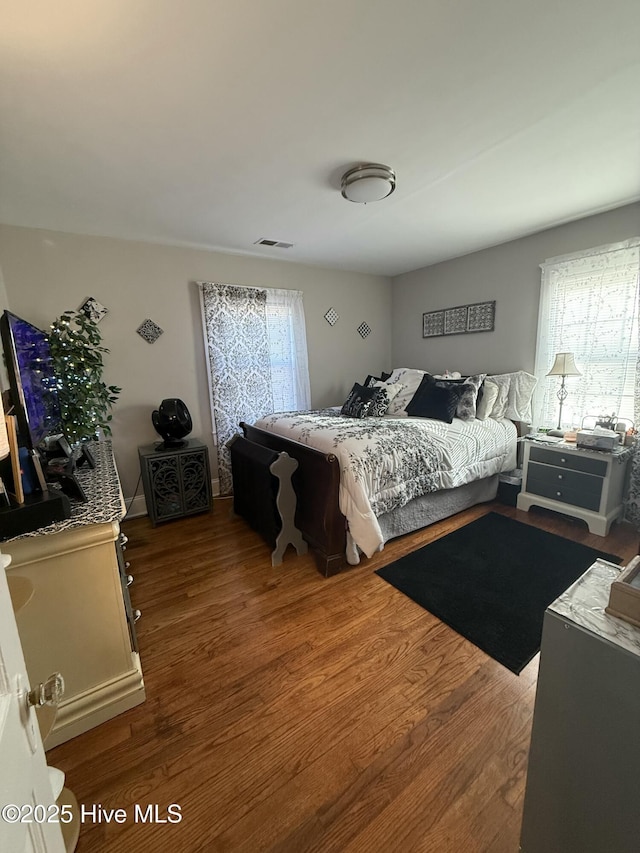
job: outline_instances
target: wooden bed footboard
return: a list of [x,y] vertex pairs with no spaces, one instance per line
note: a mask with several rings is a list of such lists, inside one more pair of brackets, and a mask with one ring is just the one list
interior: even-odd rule
[[339,508],[339,495],[340,473],[339,464],[336,455],[324,453],[301,443],[251,425],[241,422],[240,426],[246,439],[277,452],[285,452],[298,461],[298,469],[294,472],[292,479],[297,496],[295,523],[314,552],[319,569],[325,577],[335,574],[346,565],[346,520]]

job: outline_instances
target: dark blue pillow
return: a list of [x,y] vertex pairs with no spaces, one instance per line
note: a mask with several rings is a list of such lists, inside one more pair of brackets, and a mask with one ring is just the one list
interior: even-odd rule
[[459,402],[466,389],[460,384],[453,384],[435,379],[428,373],[423,378],[412,399],[406,407],[408,416],[436,419],[451,424]]

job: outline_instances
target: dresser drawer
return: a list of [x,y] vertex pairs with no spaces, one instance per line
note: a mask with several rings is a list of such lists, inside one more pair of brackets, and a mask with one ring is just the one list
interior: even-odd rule
[[530,485],[533,482],[543,485],[580,491],[597,496],[598,502],[602,493],[603,478],[595,475],[573,470],[538,463],[530,462],[527,469],[527,480],[526,487],[528,491],[533,491]]
[[541,481],[528,476],[526,486],[527,493],[537,495],[576,507],[587,509],[594,511],[599,511],[601,498],[601,491],[596,492],[574,487],[569,487],[563,484],[551,481],[547,478]]
[[560,450],[554,450],[542,447],[532,446],[529,451],[529,459],[536,462],[595,475],[601,477],[606,477],[608,466],[607,460],[594,458],[586,454],[577,452],[565,453]]

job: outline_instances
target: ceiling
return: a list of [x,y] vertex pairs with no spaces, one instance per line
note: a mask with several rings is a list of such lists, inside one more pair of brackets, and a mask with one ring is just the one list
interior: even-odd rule
[[[640,4],[635,0],[398,0],[223,0],[0,0],[0,221],[9,224],[193,246],[391,276],[640,200]],[[366,205],[350,203],[340,195],[340,176],[359,162],[383,162],[397,171],[397,189],[388,199]],[[289,249],[254,246],[261,237],[295,244]]]

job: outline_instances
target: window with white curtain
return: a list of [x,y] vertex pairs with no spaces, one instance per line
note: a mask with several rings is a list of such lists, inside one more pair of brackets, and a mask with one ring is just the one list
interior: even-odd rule
[[561,380],[559,376],[546,377],[558,352],[572,352],[582,376],[565,378],[567,394],[562,410],[562,427],[580,427],[587,416],[613,415],[618,419],[634,420],[634,397],[638,351],[638,301],[640,258],[640,238],[551,259],[542,264],[542,280],[535,371],[538,381],[534,404],[534,427],[556,426],[559,404],[557,394]]
[[302,292],[279,289],[267,289],[266,312],[267,335],[269,344],[270,370],[274,412],[309,410],[310,405],[310,395],[306,338],[302,296]]

